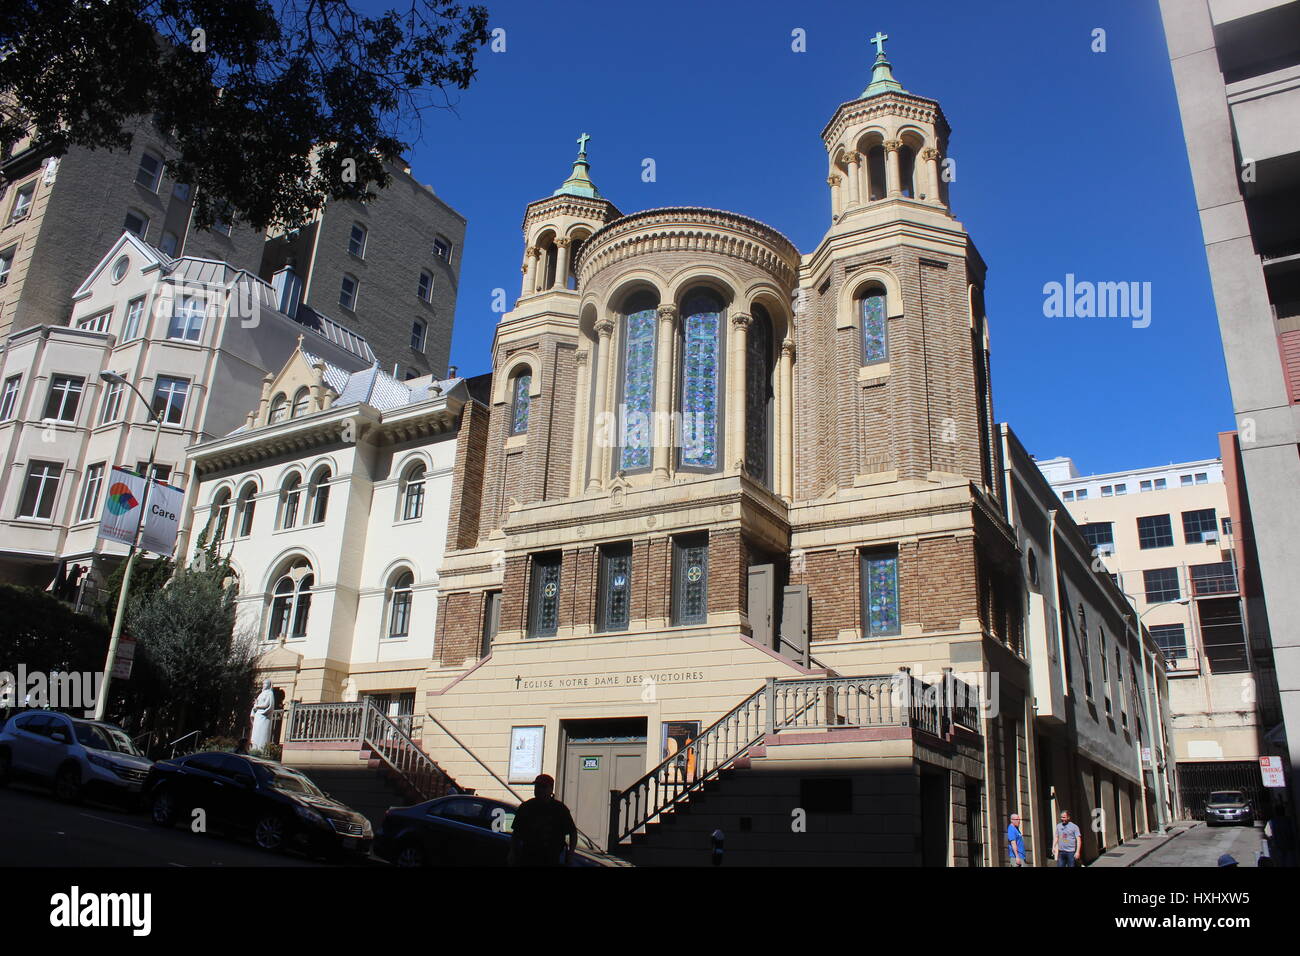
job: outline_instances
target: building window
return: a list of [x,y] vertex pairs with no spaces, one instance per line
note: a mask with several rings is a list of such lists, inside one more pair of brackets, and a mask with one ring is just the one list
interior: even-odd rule
[[164,163],[160,156],[150,151],[145,151],[141,157],[135,178],[136,183],[154,193],[158,192],[163,171]]
[[1180,486],[1186,487],[1187,486],[1191,486],[1193,483],[1193,479],[1191,474],[1180,475]]
[[[681,380],[682,444],[679,454],[679,466],[684,469],[715,471],[719,466],[720,398],[723,342],[722,317],[723,303],[713,292],[699,290],[687,296],[683,307]],[[649,425],[647,421],[647,445]]]
[[1168,481],[1164,478],[1158,478],[1154,480],[1154,486],[1155,490],[1165,490]]
[[313,524],[319,524],[325,521],[327,513],[332,472],[328,466],[320,466],[313,475],[308,486],[308,498],[309,522]]
[[1079,604],[1077,611],[1079,623],[1080,650],[1085,684],[1085,695],[1089,701],[1093,699],[1092,663],[1090,642],[1087,629],[1086,612],[1082,604]]
[[558,615],[560,600],[561,568],[561,554],[557,552],[533,555],[530,601],[529,637],[555,636],[558,628]]
[[1143,572],[1146,603],[1150,604],[1161,603],[1180,600],[1181,594],[1177,568],[1163,568],[1161,569],[1148,569]]
[[1199,485],[1208,483],[1208,477],[1207,473],[1195,473],[1195,484]]
[[12,247],[0,253],[0,287],[7,285],[8,278],[11,271],[16,247]]
[[254,521],[256,502],[256,485],[252,482],[247,482],[241,489],[238,496],[236,512],[237,528],[238,537],[247,537],[251,535]]
[[1192,594],[1198,597],[1203,596],[1235,593],[1238,589],[1235,571],[1231,561],[1189,566],[1189,571]]
[[901,632],[898,595],[898,560],[896,552],[864,551],[861,556],[861,574],[863,631],[865,636],[882,636],[895,635]]
[[136,474],[143,476],[147,475],[153,479],[160,482],[166,483],[171,475],[171,468],[170,464],[154,463],[151,467],[147,461],[137,461],[135,469]]
[[153,402],[153,410],[156,415],[161,417],[164,423],[178,425],[182,423],[189,382],[183,379],[160,376],[155,386]]
[[8,222],[12,224],[24,219],[30,214],[33,202],[35,187],[35,180],[20,188],[16,191]]
[[412,349],[422,354],[425,350],[427,330],[427,324],[423,319],[415,318],[412,324],[410,344]]
[[872,291],[859,298],[858,305],[861,328],[861,364],[866,365],[887,360],[888,356],[886,320],[886,297],[882,291]]
[[355,311],[359,289],[359,282],[355,277],[345,274],[342,278],[339,299],[340,306],[350,311]]
[[104,474],[105,464],[101,463],[91,464],[87,469],[83,483],[82,495],[78,513],[78,521],[88,521],[94,519],[97,515],[97,507]]
[[746,343],[746,366],[745,471],[762,484],[770,483],[770,441],[772,425],[772,410],[774,394],[772,386],[773,368],[772,323],[765,309],[756,305],[753,310]]
[[210,524],[213,528],[210,543],[219,543],[224,539],[229,528],[229,522],[232,507],[230,490],[224,487],[215,495],[210,508]]
[[[1232,535],[1233,531],[1232,520],[1230,517],[1223,517],[1221,520],[1221,529],[1222,535],[1226,537]],[[0,416],[1,419],[4,416]]]
[[207,304],[203,298],[195,296],[182,296],[175,302],[168,330],[168,338],[190,341],[198,341],[202,332]]
[[28,467],[24,488],[18,511],[18,517],[25,518],[48,519],[52,517],[62,471],[62,465],[54,462],[40,461],[31,461]]
[[419,277],[417,292],[418,297],[423,301],[427,302],[431,301],[432,292],[434,281],[432,274],[428,272],[422,271]]
[[501,591],[496,590],[484,592],[484,612],[481,642],[481,657],[487,657],[491,652],[491,648],[498,631],[500,614]]
[[290,417],[296,418],[300,417],[308,412],[310,397],[310,389],[304,385],[295,393],[290,414]]
[[127,306],[124,322],[123,342],[131,341],[140,335],[141,323],[144,313],[145,297],[140,297],[130,301]]
[[21,382],[21,375],[13,375],[4,380],[3,392],[0,396],[0,421],[7,421],[15,417],[18,395]]
[[293,472],[283,482],[281,487],[280,524],[280,529],[291,529],[297,524],[299,506],[302,495],[302,479],[300,474]]
[[416,520],[422,517],[425,494],[426,474],[426,466],[418,461],[413,463],[406,469],[402,483],[402,493],[401,520]]
[[605,546],[600,549],[598,627],[599,631],[611,631],[626,630],[629,624],[632,560],[632,548],[630,542]]
[[360,259],[364,259],[367,239],[367,229],[360,224],[354,223],[351,228],[348,244],[348,250],[350,254]]
[[387,636],[391,638],[404,638],[409,636],[414,580],[413,574],[407,569],[398,573],[389,586],[389,610]]
[[673,538],[673,564],[672,623],[676,625],[703,624],[707,622],[708,604],[708,539],[706,533]]
[[124,219],[123,228],[143,240],[146,236],[149,223],[149,218],[142,213],[135,210],[128,210]]
[[1170,515],[1164,515],[1138,517],[1139,545],[1141,549],[1151,549],[1172,546],[1174,543]]
[[1084,539],[1094,553],[1114,553],[1113,522],[1094,522],[1081,525],[1080,530]]
[[1214,508],[1190,511],[1186,511],[1181,514],[1185,543],[1189,544],[1205,542],[1207,534],[1217,538],[1217,516]]
[[1148,480],[1141,480],[1139,484],[1140,492],[1147,492],[1152,490],[1152,481]]
[[273,398],[270,405],[268,413],[268,424],[275,424],[286,420],[289,416],[290,407],[288,397],[285,393],[281,392],[276,394]]
[[52,380],[48,395],[43,418],[64,422],[75,422],[80,400],[84,387],[84,378],[71,376],[55,375]]
[[1150,634],[1162,651],[1166,660],[1174,660],[1188,657],[1187,652],[1184,624],[1154,625],[1149,627]]
[[1070,490],[1063,491],[1063,499],[1066,501],[1073,501],[1075,495],[1074,491]]
[[438,258],[450,264],[452,255],[452,246],[450,242],[441,236],[434,239],[433,247],[434,255]]
[[1123,495],[1127,493],[1127,487],[1126,483],[1119,483],[1114,486],[1114,491],[1115,495]]
[[283,639],[298,639],[306,637],[314,575],[302,572],[310,569],[303,563],[281,576],[274,586],[269,628],[267,640],[272,641]]
[[528,430],[531,404],[531,371],[525,367],[513,377],[510,428],[510,435],[526,434]]

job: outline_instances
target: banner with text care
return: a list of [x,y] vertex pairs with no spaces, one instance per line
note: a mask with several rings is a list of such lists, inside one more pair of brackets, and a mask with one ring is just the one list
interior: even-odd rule
[[[145,490],[145,477],[115,466],[112,470],[99,532],[101,537],[129,545],[133,542]],[[154,479],[149,493],[141,543],[142,550],[172,557],[179,528],[179,521],[183,498],[183,490]]]

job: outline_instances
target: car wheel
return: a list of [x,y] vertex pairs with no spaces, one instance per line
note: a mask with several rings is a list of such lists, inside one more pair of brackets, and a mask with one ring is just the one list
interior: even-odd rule
[[257,820],[254,827],[254,842],[262,849],[274,852],[284,849],[286,841],[288,828],[284,818],[275,814],[267,814]]
[[66,765],[58,771],[55,780],[54,792],[57,799],[65,802],[74,803],[80,799],[81,793],[81,776],[80,769],[74,765]]
[[427,866],[429,862],[423,847],[414,842],[408,842],[400,845],[395,858],[395,866],[407,868],[418,868]]
[[151,803],[150,817],[156,825],[166,828],[174,827],[178,814],[178,807],[169,787],[163,787],[155,791]]
[[6,750],[0,752],[0,787],[6,786],[10,780],[12,772],[12,765],[10,753]]

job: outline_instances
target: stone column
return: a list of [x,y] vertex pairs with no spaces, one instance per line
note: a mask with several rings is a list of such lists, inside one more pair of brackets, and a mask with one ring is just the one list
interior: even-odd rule
[[532,266],[536,257],[537,249],[530,247],[525,250],[524,262],[522,268],[523,279],[521,293],[521,297],[529,295],[533,290],[535,283]]
[[847,165],[848,184],[849,188],[848,207],[859,205],[861,195],[860,166],[861,155],[856,152],[847,153],[845,157]]
[[567,289],[570,241],[568,238],[560,238],[555,241],[559,250],[558,257],[555,287],[561,289]]
[[921,158],[925,161],[927,173],[928,186],[926,199],[937,204],[942,204],[942,195],[940,186],[939,153],[938,148],[928,147],[921,152]]
[[832,174],[826,181],[831,188],[831,203],[833,216],[838,216],[841,212],[842,206],[840,185],[842,180],[840,175],[836,174]]
[[602,420],[602,415],[611,411],[611,392],[616,364],[611,353],[614,324],[610,319],[604,318],[597,321],[595,328],[598,335],[598,345],[596,375],[596,394],[593,406],[593,421],[596,427],[592,431],[594,444],[592,459],[594,473],[589,475],[587,487],[589,491],[602,488],[610,472],[612,445],[619,437],[616,418],[612,423],[607,416]]
[[726,454],[724,465],[739,472],[744,472],[745,447],[746,383],[747,339],[751,316],[743,313],[733,313],[730,320],[731,328],[729,351],[727,399],[724,412],[727,440],[725,444]]
[[793,366],[795,347],[793,339],[786,337],[782,343],[779,364],[780,399],[781,445],[778,450],[779,466],[779,479],[778,494],[793,499],[794,495],[793,472],[794,441],[793,396]]
[[675,355],[677,309],[674,304],[658,306],[658,323],[655,353],[655,375],[653,421],[653,476],[655,481],[667,481],[670,473],[672,445],[674,439],[671,416],[673,408],[673,399],[671,386]]
[[900,158],[899,151],[902,145],[901,141],[891,139],[883,144],[886,154],[886,196],[892,198],[902,196],[901,185]]
[[576,394],[572,460],[573,464],[570,482],[570,496],[575,496],[581,493],[585,486],[591,436],[588,425],[589,419],[590,393],[589,364],[590,351],[579,348],[574,357],[576,368]]

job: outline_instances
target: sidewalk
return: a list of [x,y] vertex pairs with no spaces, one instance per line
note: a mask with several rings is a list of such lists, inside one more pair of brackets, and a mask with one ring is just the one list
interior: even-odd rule
[[1130,839],[1122,844],[1108,850],[1089,866],[1092,868],[1103,867],[1130,867],[1164,846],[1171,840],[1175,839],[1195,828],[1203,826],[1202,822],[1191,820],[1179,820],[1171,823],[1167,833],[1163,836],[1156,833],[1144,834]]

